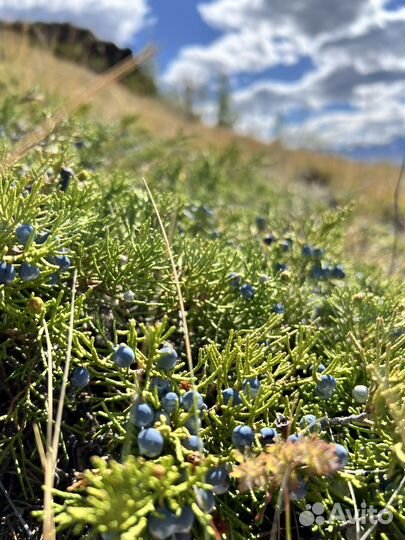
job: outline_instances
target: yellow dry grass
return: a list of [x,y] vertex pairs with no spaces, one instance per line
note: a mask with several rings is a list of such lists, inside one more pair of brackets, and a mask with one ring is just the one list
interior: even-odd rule
[[[114,83],[94,96],[92,104],[92,114],[98,119],[106,121],[117,120],[128,115],[137,115],[142,125],[153,135],[163,138],[174,137],[180,135],[189,137],[196,149],[223,148],[232,144],[236,145],[249,155],[260,153],[267,157],[266,161],[272,165],[272,176],[279,176],[286,180],[294,180],[310,169],[316,169],[322,174],[330,175],[329,185],[334,195],[353,200],[361,214],[370,214],[385,217],[390,214],[393,204],[393,194],[398,175],[398,168],[390,164],[380,164],[370,165],[354,162],[346,159],[314,152],[290,150],[283,147],[279,144],[266,144],[248,137],[238,135],[227,129],[206,127],[197,121],[192,121],[162,100],[136,95],[118,83]],[[18,81],[18,89],[28,92],[35,88],[44,93],[64,98],[70,97],[81,89],[93,84],[97,76],[85,68],[53,56],[50,50],[29,47],[27,39],[3,31],[0,41],[1,58],[0,63],[0,81]],[[405,190],[401,197],[401,202],[405,204]]]
[[[204,126],[198,122],[192,122],[162,100],[136,95],[119,83],[115,83],[98,93],[92,101],[92,114],[99,119],[106,121],[116,120],[127,115],[138,115],[144,126],[153,134],[160,137],[173,137],[181,133],[192,138],[198,147],[217,146],[226,146],[234,142],[240,142],[252,151],[265,150],[268,146],[247,137],[240,137],[225,129],[214,129]],[[0,64],[0,81],[18,81],[18,87],[24,92],[28,92],[35,88],[44,93],[64,98],[68,98],[81,89],[93,84],[98,75],[81,66],[56,57],[48,50],[30,47],[27,40],[10,33],[2,33],[0,41],[2,56]]]

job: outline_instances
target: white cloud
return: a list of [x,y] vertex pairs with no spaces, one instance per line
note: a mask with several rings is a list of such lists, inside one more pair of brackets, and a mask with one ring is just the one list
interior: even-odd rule
[[[313,140],[323,139],[329,145],[385,144],[403,134],[403,96],[399,90],[404,78],[405,58],[403,51],[403,37],[405,29],[405,8],[394,11],[384,10],[388,0],[216,0],[200,5],[199,10],[204,21],[223,32],[219,38],[205,46],[188,46],[183,49],[164,75],[163,81],[172,85],[180,85],[185,80],[194,80],[201,85],[209,85],[213,76],[221,70],[231,76],[254,72],[256,81],[234,91],[233,98],[238,117],[237,128],[246,133],[254,133],[262,138],[272,137],[277,115],[297,119],[286,127],[285,136],[292,143],[299,132],[311,133]],[[292,65],[308,55],[314,65],[295,82],[278,83],[265,72],[270,68]],[[206,117],[212,120],[214,108],[209,103],[202,108]]]
[[380,0],[363,0],[349,1],[319,0],[218,0],[212,3],[199,5],[198,9],[206,23],[223,31],[223,36],[207,46],[186,46],[165,75],[164,79],[168,84],[187,78],[202,83],[210,78],[214,70],[231,74],[247,72],[258,72],[280,64],[290,65],[307,55],[315,56],[322,42],[337,37],[344,37],[359,30],[359,25],[378,20]]
[[[338,112],[315,116],[298,126],[286,129],[284,133],[285,140],[292,146],[297,146],[309,148],[315,148],[321,146],[338,150],[343,150],[353,146],[360,147],[380,146],[403,137],[405,117],[404,108],[392,103],[370,111]],[[348,145],[348,138],[351,143]]]
[[309,39],[334,32],[340,28],[351,26],[359,17],[369,15],[371,6],[374,11],[378,9],[380,2],[372,0],[343,1],[325,0],[292,0],[288,1],[282,0],[218,0],[207,4],[200,4],[199,10],[204,20],[209,24],[223,30],[239,30],[245,26],[255,27],[258,21],[266,21],[278,30],[291,36],[290,30],[294,30]]
[[0,19],[8,21],[19,21],[68,22],[77,26],[90,29],[100,38],[113,41],[121,45],[126,45],[131,39],[144,25],[147,19],[149,12],[147,0],[0,0]]
[[266,24],[258,25],[253,33],[251,28],[241,29],[239,33],[234,32],[225,34],[222,38],[205,47],[199,46],[189,46],[184,48],[179,59],[169,69],[164,76],[164,81],[169,84],[174,84],[179,81],[191,80],[202,85],[211,79],[213,73],[223,72],[229,74],[260,72],[279,63],[292,64],[298,61],[304,49],[299,50],[295,44],[282,40],[278,40],[272,29]]

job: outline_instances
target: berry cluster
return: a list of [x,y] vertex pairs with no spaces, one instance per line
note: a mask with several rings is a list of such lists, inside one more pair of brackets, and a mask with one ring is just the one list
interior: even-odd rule
[[[45,243],[50,236],[49,232],[38,235],[33,225],[29,224],[21,224],[16,228],[15,235],[17,240],[25,249],[33,243],[40,245]],[[18,270],[18,275],[22,281],[32,281],[37,279],[41,275],[41,271],[39,267],[29,262],[23,261]],[[0,284],[7,284],[13,282],[17,275],[17,271],[14,265],[3,261],[0,265]],[[69,258],[64,249],[62,249],[59,254],[49,257],[48,262],[59,268],[60,271],[63,271],[70,267],[71,263]],[[57,274],[51,275],[51,283],[57,282]]]
[[[324,250],[320,248],[304,244],[301,248],[301,256],[311,261],[312,265],[309,276],[316,280],[336,280],[343,279],[347,276],[341,264],[327,264],[323,263],[322,259],[324,255]],[[277,241],[274,235],[268,234],[261,238],[266,246],[272,246],[277,249],[279,253],[288,253],[292,252],[294,243],[291,238],[282,239]],[[288,265],[282,262],[278,262],[275,266],[275,270],[282,273],[288,270]],[[257,222],[258,230],[263,231],[265,227],[263,218],[258,218]]]
[[[194,389],[186,388],[177,382],[175,377],[168,377],[178,365],[179,357],[173,346],[165,345],[158,350],[155,366],[163,375],[154,375],[146,381],[144,390],[131,407],[129,420],[131,425],[135,427],[138,454],[144,458],[154,460],[164,455],[173,453],[173,436],[179,440],[186,459],[196,454],[208,459],[207,443],[205,439],[207,414],[208,408],[204,396]],[[152,537],[157,539],[174,538],[191,538],[191,533],[195,520],[195,513],[190,505],[183,506],[180,512],[174,510],[167,505],[161,505],[148,515],[148,530]],[[228,462],[232,460],[232,448],[250,457],[255,447],[261,453],[267,446],[282,442],[284,438],[275,427],[266,426],[257,431],[251,425],[238,423],[230,433]],[[195,498],[198,506],[204,513],[212,513],[218,502],[215,497],[225,494],[231,486],[229,471],[230,464],[213,465],[206,473],[204,480],[212,489],[195,488]],[[232,386],[224,388],[221,392],[219,401],[209,404],[213,408],[229,410],[236,408],[240,410],[245,406],[249,408],[258,397],[262,386],[258,376],[252,376],[244,379],[239,389]],[[322,432],[322,422],[313,414],[306,414],[298,422],[298,431],[286,437],[285,444],[295,444],[311,434]],[[321,364],[316,369],[319,374],[315,392],[318,397],[325,400],[332,397],[337,385],[336,379],[331,374],[324,374],[325,366]],[[129,345],[121,344],[113,351],[112,360],[119,369],[129,369],[136,361],[136,353]],[[78,367],[71,373],[72,388],[81,389],[90,382],[90,372],[84,367]],[[308,490],[307,481],[302,477],[298,477],[295,487],[290,494],[292,500],[299,500],[306,497]],[[339,467],[345,467],[349,459],[348,451],[342,444],[336,444],[334,449]],[[368,388],[362,385],[358,385],[353,388],[353,398],[359,403],[365,403],[368,398]]]

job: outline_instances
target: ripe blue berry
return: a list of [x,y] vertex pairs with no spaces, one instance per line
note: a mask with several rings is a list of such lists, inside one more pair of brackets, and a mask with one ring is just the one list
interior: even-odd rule
[[193,413],[193,415],[189,417],[186,421],[184,425],[192,435],[197,435],[201,428],[202,424],[200,418],[196,418]]
[[194,522],[194,514],[192,510],[191,506],[185,506],[182,511],[180,515],[175,518],[175,533],[180,534],[184,534],[190,532]]
[[273,312],[280,315],[284,315],[285,313],[285,308],[281,303],[277,303],[273,308]]
[[277,431],[273,428],[265,427],[260,430],[260,434],[262,439],[262,443],[265,445],[274,443],[274,440],[277,435]]
[[363,404],[367,402],[368,398],[368,389],[366,386],[362,385],[356,385],[353,389],[352,391],[352,395],[356,402]]
[[164,540],[173,536],[175,532],[175,514],[171,510],[166,507],[158,507],[155,514],[150,516],[148,520],[148,529],[153,538],[160,540]]
[[153,428],[146,428],[141,431],[138,436],[138,446],[140,454],[150,458],[156,457],[160,455],[163,449],[164,441],[163,437],[157,429]]
[[132,348],[126,345],[121,345],[113,352],[113,359],[117,366],[123,368],[128,368],[134,363],[135,359],[135,354]]
[[59,267],[62,270],[69,268],[71,263],[69,257],[65,254],[61,254],[52,257],[49,259],[51,263],[52,264]]
[[243,450],[247,447],[251,447],[253,443],[254,439],[254,433],[251,427],[244,425],[240,425],[235,428],[232,433],[232,442],[238,450]]
[[65,192],[66,192],[69,186],[70,182],[74,175],[73,169],[69,168],[62,167],[60,173],[60,179],[61,177],[60,184],[60,189]]
[[256,219],[256,223],[257,229],[261,232],[263,232],[266,228],[267,222],[265,217],[261,216],[257,216]]
[[314,248],[310,246],[306,245],[305,244],[302,248],[302,254],[304,257],[313,258],[321,258],[323,254],[324,253],[322,249],[318,248]]
[[311,414],[307,414],[309,415],[305,415],[300,421],[300,425],[299,423],[301,429],[307,429],[311,432],[316,432],[318,427],[317,420],[316,416]]
[[280,242],[280,246],[282,250],[282,251],[287,252],[291,250],[292,246],[292,240],[288,238]]
[[240,274],[239,274],[235,272],[231,272],[228,276],[227,279],[229,283],[232,287],[238,288],[240,286],[242,278],[241,278]]
[[231,405],[240,405],[242,404],[242,400],[238,391],[232,388],[227,388],[222,391],[222,395],[225,406],[226,405],[230,404]]
[[170,391],[171,387],[170,381],[161,377],[155,377],[151,378],[150,389],[152,393],[156,389],[158,396],[161,397],[168,393]]
[[0,264],[0,284],[4,284],[12,282],[15,278],[16,276],[16,271],[14,266],[3,262],[1,263]]
[[295,443],[302,439],[302,435],[300,434],[293,434],[288,437],[287,438],[286,440],[290,442]]
[[275,240],[274,236],[270,234],[266,236],[263,239],[264,244],[269,246],[272,245]]
[[336,388],[336,379],[331,375],[322,375],[320,380],[317,385],[316,390],[317,395],[322,399],[330,399],[332,396]]
[[86,367],[77,367],[73,372],[70,379],[72,386],[76,388],[80,388],[85,386],[89,384],[90,380],[90,375]]
[[192,435],[197,435],[201,428],[201,419],[193,414],[185,421],[184,425]]
[[200,488],[197,491],[197,503],[201,510],[202,510],[207,513],[211,513],[214,510],[215,506],[215,497],[212,491],[202,490],[204,489]]
[[[326,366],[325,365],[321,363],[321,365],[320,363],[316,369],[316,371],[319,373],[321,373],[326,370]],[[315,368],[314,366],[311,366],[310,369],[311,372],[313,372]]]
[[255,295],[255,289],[252,285],[248,284],[244,284],[240,289],[241,296],[242,296],[244,300],[248,301],[252,299]]
[[37,238],[36,242],[41,245],[45,243],[51,235],[51,233],[50,232],[46,232],[41,235],[41,236]]
[[276,263],[275,268],[277,272],[283,272],[287,270],[288,268],[288,266],[286,264],[282,263]]
[[161,369],[166,372],[172,370],[175,366],[177,362],[178,358],[177,352],[171,347],[166,346],[159,349],[160,358],[157,365],[159,369]]
[[259,392],[261,387],[261,383],[257,377],[250,377],[252,378],[245,379],[242,384],[242,389],[245,394],[253,398],[257,396]]
[[146,403],[142,402],[136,402],[133,406],[131,413],[131,419],[134,425],[140,428],[147,427],[145,426],[151,425],[154,419],[154,412],[152,408]]
[[197,451],[201,452],[204,450],[204,446],[203,442],[201,438],[195,435],[193,435],[187,439],[185,439],[182,443],[185,448],[192,451]]
[[161,540],[173,537],[177,539],[177,535],[181,536],[190,532],[194,522],[194,515],[190,506],[185,506],[178,517],[177,514],[165,506],[157,507],[155,513],[149,517],[148,524],[148,529],[153,538]]
[[19,226],[18,226],[16,230],[16,237],[19,243],[26,245],[30,238],[32,234],[35,239],[35,230],[33,226],[29,224],[23,224]]
[[349,455],[347,450],[344,446],[340,444],[336,444],[335,447],[335,451],[339,462],[342,467],[346,466],[348,462],[349,458]]
[[204,407],[204,403],[203,398],[197,391],[194,391],[190,390],[184,394],[182,401],[183,408],[187,411],[189,411],[193,408],[195,407],[200,410]]
[[34,280],[38,278],[40,274],[40,270],[37,266],[27,263],[23,262],[20,267],[19,271],[19,275],[22,280],[25,281],[29,281]]
[[323,256],[324,252],[324,250],[320,248],[313,248],[312,251],[312,256],[315,258],[321,258]]
[[178,407],[179,403],[179,397],[176,393],[172,392],[168,392],[168,393],[164,395],[161,401],[163,409],[168,413],[171,414],[171,413],[175,412]]
[[212,469],[207,473],[206,478],[206,482],[212,485],[213,489],[212,491],[216,494],[220,495],[225,493],[229,489],[230,485],[230,479],[229,474],[225,467],[221,466]]
[[330,269],[330,276],[334,279],[344,279],[346,276],[346,274],[342,266],[341,265],[337,265]]
[[328,270],[324,268],[319,264],[318,264],[312,268],[310,275],[313,279],[320,280],[326,279],[328,276]]

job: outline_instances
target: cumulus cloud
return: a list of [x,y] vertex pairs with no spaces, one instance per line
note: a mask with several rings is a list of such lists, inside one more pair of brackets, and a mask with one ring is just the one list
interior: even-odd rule
[[147,0],[0,0],[0,19],[12,22],[13,21],[68,22],[77,26],[90,29],[98,36],[103,39],[113,41],[121,45],[127,45],[136,33],[144,26],[149,14]]
[[320,35],[334,32],[340,28],[350,26],[361,16],[368,16],[370,12],[370,4],[374,11],[379,8],[380,1],[358,0],[354,2],[338,2],[327,0],[294,0],[287,2],[283,0],[219,0],[215,2],[200,5],[199,10],[202,16],[207,23],[224,30],[238,30],[245,25],[253,25],[260,21],[266,21],[283,32],[291,36],[289,30],[294,29],[304,37],[312,39]]
[[[333,0],[216,0],[199,5],[199,11],[206,23],[222,31],[222,35],[208,46],[186,46],[165,73],[163,79],[169,85],[180,85],[185,79],[201,85],[209,85],[214,73],[225,72],[231,76],[255,72],[255,82],[234,91],[233,99],[238,117],[237,128],[245,133],[253,133],[262,138],[271,138],[279,115],[286,117],[285,137],[292,145],[300,132],[313,134],[312,140],[323,140],[332,146],[387,143],[403,134],[403,97],[399,90],[404,78],[403,36],[405,28],[405,8],[387,9],[390,0],[362,0],[337,2]],[[266,74],[267,69],[296,64],[304,57],[311,57],[312,67],[296,81],[283,83],[277,82]],[[205,104],[201,111],[212,120],[213,114],[212,104]]]
[[172,83],[190,73],[189,77],[197,76],[199,82],[210,77],[213,68],[230,74],[264,70],[280,64],[293,64],[306,55],[315,56],[323,41],[331,40],[334,36],[342,38],[359,31],[359,27],[367,22],[378,21],[381,0],[363,0],[336,2],[330,0],[236,0],[218,0],[212,3],[199,5],[198,9],[206,23],[225,32],[220,38],[207,46],[188,46],[183,49],[179,57],[172,65],[165,76],[166,82]]

